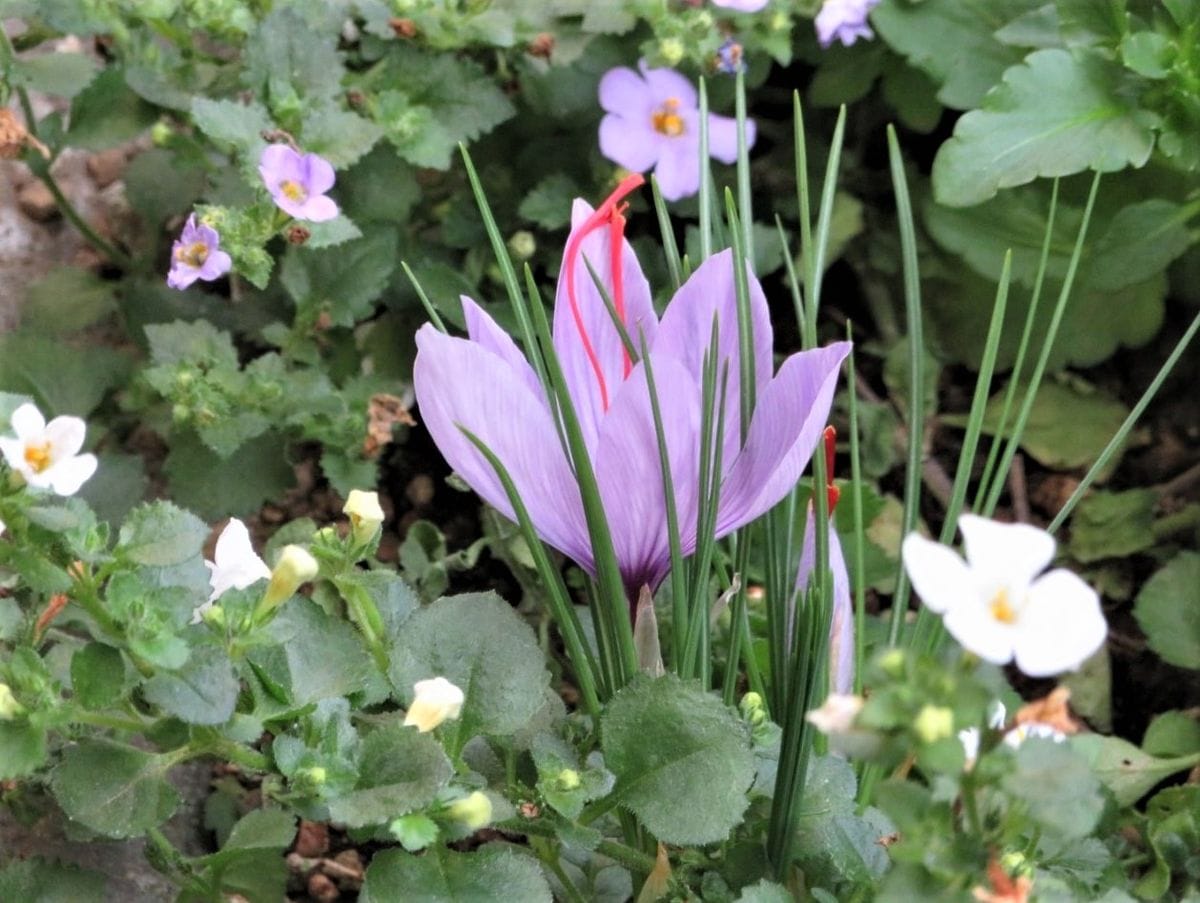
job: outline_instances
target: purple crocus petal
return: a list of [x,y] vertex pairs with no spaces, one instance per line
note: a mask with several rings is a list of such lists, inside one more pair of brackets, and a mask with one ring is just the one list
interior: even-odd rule
[[[708,127],[709,139],[709,152],[712,157],[724,163],[731,164],[736,162],[738,150],[737,123],[735,118],[710,114]],[[756,137],[756,123],[750,119],[746,119],[746,145],[748,150],[753,147]]]
[[[727,249],[706,260],[678,290],[665,311],[653,349],[655,354],[673,357],[682,362],[697,384],[702,382],[705,356],[710,346],[714,317],[717,323],[718,379],[723,365],[728,367],[724,424],[723,469],[728,469],[740,449],[740,345],[732,251]],[[759,283],[747,265],[748,288],[755,360],[756,392],[759,397],[771,381],[773,370],[773,334],[767,303]]]
[[669,99],[677,100],[680,110],[698,109],[698,92],[689,79],[670,68],[649,68],[643,59],[638,66],[648,87],[652,107],[656,107]]
[[825,347],[795,354],[786,360],[774,380],[759,392],[746,443],[737,457],[726,467],[716,531],[718,538],[755,519],[779,502],[798,480],[819,441],[828,417],[841,365],[851,349],[849,342],[840,342]]
[[290,210],[277,200],[279,206],[296,218],[313,222],[323,222],[331,220],[337,217],[339,212],[337,205],[332,199],[322,195],[315,195],[310,197],[300,205],[290,205],[296,207],[296,212]]
[[[839,536],[831,521],[828,527],[828,562],[832,578],[832,614],[830,630],[830,683],[832,692],[843,694],[851,692],[854,678],[854,613],[848,572]],[[814,526],[814,507],[810,500],[807,510],[805,530],[795,588],[796,595],[788,606],[785,636],[791,638],[796,601],[805,592],[815,568],[816,549]]]
[[472,342],[500,357],[527,386],[534,395],[545,404],[542,386],[536,374],[509,334],[499,327],[491,316],[477,303],[463,294],[460,298],[468,336]]
[[[619,390],[601,424],[595,462],[597,480],[614,543],[614,549],[630,599],[636,599],[643,584],[654,590],[671,568],[665,497],[653,412],[643,363],[639,363]],[[652,354],[651,358],[676,498],[678,520],[682,537],[694,540],[697,504],[700,398],[698,384],[679,362]]]
[[605,158],[632,172],[646,172],[653,168],[658,160],[664,138],[650,126],[650,112],[637,119],[609,112],[601,121],[599,133],[600,149]]
[[761,10],[767,6],[769,0],[713,0],[713,4],[718,7],[731,9],[742,12],[756,12]]
[[[574,271],[574,281],[579,319],[598,361],[610,404],[625,377],[625,348],[588,269],[587,262],[600,278],[606,292],[614,304],[610,230],[604,225],[582,239]],[[569,299],[566,272],[568,263],[565,252],[557,286],[553,327],[553,341],[588,448],[594,450],[599,427],[605,408],[599,380],[586,352],[584,342]],[[621,257],[626,330],[636,343],[643,334],[648,346],[653,346],[658,324],[648,284],[632,247],[623,239]],[[572,209],[572,230],[568,245],[594,209],[577,198]]]
[[508,497],[492,466],[459,427],[471,431],[496,455],[507,470],[541,538],[588,569],[592,569],[592,555],[577,484],[563,452],[549,410],[500,356],[466,339],[446,336],[427,323],[416,334],[418,353],[414,366],[414,389],[422,420],[446,460],[477,494],[510,519],[516,518]]

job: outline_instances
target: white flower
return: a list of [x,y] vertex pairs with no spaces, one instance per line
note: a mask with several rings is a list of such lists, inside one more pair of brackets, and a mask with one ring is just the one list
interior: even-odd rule
[[59,415],[47,424],[37,407],[30,403],[24,403],[14,411],[11,418],[11,427],[16,434],[15,438],[0,438],[0,451],[13,471],[20,474],[28,485],[40,488],[49,488],[59,495],[68,496],[75,494],[97,469],[97,458],[91,454],[78,454],[83,445],[86,431],[85,421],[77,417]]
[[6,529],[6,526],[2,520],[0,520],[0,536],[2,536]]
[[383,522],[385,517],[376,492],[369,492],[355,489],[350,492],[343,512],[350,518],[353,536],[356,542],[363,544],[371,540]]
[[[1048,738],[1054,742],[1064,742],[1067,735],[1051,725],[1035,722],[1017,723],[1005,733],[1002,742],[1013,749],[1018,748],[1027,738]],[[973,727],[960,731],[957,735],[966,755],[966,768],[970,768],[978,756],[980,741],[980,733],[978,728]],[[1007,718],[1004,705],[997,701],[993,705],[988,721],[989,728],[1000,729],[1005,725]]]
[[446,720],[458,718],[464,702],[464,695],[461,689],[443,677],[438,676],[432,679],[418,681],[413,685],[414,699],[406,714],[404,725],[416,726],[419,732],[428,732]]
[[947,629],[963,647],[989,662],[1003,664],[1015,659],[1018,668],[1032,676],[1048,676],[1075,669],[1103,643],[1107,628],[1096,593],[1072,572],[1060,568],[1038,576],[1053,560],[1055,540],[1046,532],[1024,524],[1003,524],[965,513],[959,520],[965,547],[966,562],[949,548],[912,533],[903,541],[902,556],[913,587],[932,611],[942,615]]
[[214,561],[205,563],[211,572],[209,580],[212,591],[208,601],[209,605],[231,589],[246,589],[261,579],[269,579],[272,573],[265,563],[254,551],[248,530],[241,520],[232,518],[219,536],[215,548]]
[[809,711],[804,717],[826,735],[845,733],[851,729],[858,714],[862,710],[865,700],[860,695],[831,693],[820,707]]

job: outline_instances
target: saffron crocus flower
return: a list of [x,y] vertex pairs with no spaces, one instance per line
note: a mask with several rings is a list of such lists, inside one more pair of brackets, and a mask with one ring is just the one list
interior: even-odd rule
[[258,168],[261,176],[277,207],[296,219],[317,222],[332,220],[338,216],[338,208],[334,201],[324,195],[334,186],[335,177],[332,165],[319,155],[311,153],[301,154],[286,144],[271,144],[262,151]]
[[214,551],[214,561],[204,561],[208,569],[211,592],[208,600],[193,611],[192,623],[198,623],[218,599],[231,589],[245,590],[260,580],[268,579],[272,574],[265,563],[254,551],[248,530],[244,523],[236,518],[231,518],[219,536]]
[[0,449],[10,468],[24,479],[25,483],[35,488],[48,488],[60,496],[73,496],[95,472],[98,462],[93,454],[78,454],[85,440],[86,424],[81,418],[70,416],[59,416],[47,423],[37,407],[30,402],[19,406],[12,414],[10,425],[16,436],[0,438]]
[[[838,534],[831,520],[841,491],[833,482],[834,444],[837,437],[833,427],[827,427],[824,433],[829,521],[827,525],[829,567],[832,577],[832,611],[829,654],[831,691],[835,694],[849,694],[853,688],[855,656],[854,641],[854,613],[847,567]],[[798,597],[802,596],[812,577],[816,562],[815,505],[809,501],[795,590]],[[785,629],[787,637],[791,637],[795,605],[795,601],[789,611],[789,622]]]
[[194,212],[188,218],[178,239],[173,243],[170,269],[167,278],[168,287],[181,290],[186,289],[198,280],[211,281],[219,278],[230,271],[232,263],[229,253],[219,250],[219,235],[215,229],[197,221]]
[[[577,200],[558,284],[552,340],[595,473],[616,556],[631,602],[643,585],[655,589],[671,567],[660,453],[643,362],[630,360],[584,262],[590,262],[631,337],[646,341],[659,397],[684,554],[691,554],[696,544],[702,370],[716,320],[718,368],[727,372],[720,492],[715,532],[719,537],[754,519],[778,502],[797,481],[819,440],[848,343],[791,355],[774,374],[771,324],[764,295],[756,279],[748,272],[757,403],[743,444],[740,440],[739,341],[732,252],[725,251],[704,261],[671,300],[660,323],[654,312],[648,285],[630,245],[624,240],[620,199],[643,181],[632,175],[597,211]],[[427,325],[418,330],[414,385],[423,420],[448,463],[490,504],[512,519],[514,512],[494,469],[462,430],[478,436],[507,469],[540,537],[594,574],[594,561],[577,482],[559,439],[552,408],[535,373],[512,339],[471,299],[462,298],[468,338],[453,338]]]
[[767,6],[769,0],[713,0],[713,4],[718,7],[730,9],[741,12],[756,12],[761,10]]
[[825,0],[815,19],[815,26],[819,42],[822,47],[829,47],[836,39],[846,46],[852,46],[858,38],[872,39],[873,33],[868,24],[868,13],[880,0]]
[[1040,575],[1053,558],[1057,544],[1047,532],[1025,524],[1004,524],[966,513],[957,522],[964,539],[966,561],[947,547],[912,533],[904,541],[901,554],[913,586],[927,607],[942,616],[947,629],[963,647],[988,661],[1001,665],[1015,659],[1017,667],[1030,676],[1047,676],[1075,669],[1103,644],[1107,628],[1097,594],[1075,574],[1062,568]]
[[[599,101],[607,114],[601,121],[599,137],[601,151],[608,159],[633,172],[646,172],[652,169],[665,199],[676,200],[695,194],[699,189],[701,175],[698,95],[691,82],[673,70],[665,68],[648,68],[643,60],[639,64],[640,74],[627,67],[612,68],[602,78],[599,85]],[[737,157],[737,127],[735,119],[709,113],[708,121],[709,154],[724,163],[734,163]],[[746,141],[748,147],[753,145],[756,133],[754,121],[746,120]]]

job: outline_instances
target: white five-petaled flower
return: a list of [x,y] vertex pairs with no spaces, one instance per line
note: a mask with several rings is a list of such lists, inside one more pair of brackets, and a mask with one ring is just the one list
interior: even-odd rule
[[461,689],[443,677],[439,676],[434,678],[415,682],[413,687],[414,699],[406,714],[404,725],[417,726],[418,732],[428,732],[446,720],[458,718],[465,698]]
[[1030,676],[1048,676],[1075,669],[1104,643],[1107,627],[1096,592],[1070,571],[1058,569],[1042,574],[1054,556],[1056,545],[1049,533],[1025,524],[1004,524],[966,513],[958,519],[964,539],[965,561],[951,549],[912,533],[903,542],[902,555],[911,583],[927,607],[942,616],[947,629],[963,647],[990,662],[1002,665],[1014,659],[1019,669]]
[[209,580],[212,592],[208,600],[210,604],[231,589],[246,589],[258,581],[270,578],[271,572],[265,563],[254,551],[247,527],[240,519],[232,518],[219,536],[214,550],[214,561],[205,563],[210,571]]
[[47,423],[37,407],[29,402],[19,406],[11,416],[11,428],[17,436],[0,438],[0,451],[13,471],[20,474],[28,485],[40,488],[49,488],[59,495],[68,496],[75,494],[97,469],[97,458],[91,454],[78,454],[84,443],[86,425],[81,418],[70,416],[59,416]]

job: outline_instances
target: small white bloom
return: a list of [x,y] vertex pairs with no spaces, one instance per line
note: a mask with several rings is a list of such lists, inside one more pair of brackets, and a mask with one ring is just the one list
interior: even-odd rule
[[246,589],[259,580],[270,578],[271,572],[265,563],[254,551],[247,527],[240,519],[232,518],[219,536],[215,548],[214,561],[205,563],[210,571],[210,585],[212,590],[209,600],[209,605],[231,589]]
[[831,693],[819,708],[809,711],[804,717],[824,734],[841,734],[850,730],[858,714],[864,706],[864,699],[859,695]]
[[[1040,738],[1049,739],[1056,743],[1065,741],[1068,736],[1051,725],[1035,722],[1017,723],[1005,733],[1002,743],[1013,749],[1019,748],[1025,740],[1031,738]],[[980,729],[972,727],[959,732],[958,737],[964,749],[967,769],[971,768],[978,756],[980,741]],[[1004,728],[1007,718],[1005,707],[998,700],[993,705],[988,721],[989,726],[994,729]]]
[[406,714],[404,725],[416,726],[419,732],[429,732],[446,720],[459,718],[465,697],[461,689],[443,677],[438,676],[432,679],[418,681],[413,685],[414,699]]
[[1058,569],[1042,574],[1054,556],[1056,543],[1049,533],[1025,524],[1003,524],[966,513],[958,519],[964,540],[966,562],[949,548],[913,533],[904,539],[902,554],[912,585],[928,608],[942,616],[947,629],[963,647],[990,662],[1002,665],[1014,659],[1020,670],[1032,676],[1048,676],[1075,669],[1102,644],[1108,630],[1096,593],[1071,571]]
[[20,474],[28,485],[39,488],[49,488],[59,495],[68,496],[75,494],[97,469],[97,458],[91,454],[78,454],[83,445],[86,432],[85,422],[81,418],[70,416],[59,416],[47,423],[37,407],[30,403],[24,403],[14,411],[11,418],[11,427],[17,436],[0,438],[0,451],[13,471]]
[[259,606],[263,612],[270,611],[294,595],[303,584],[314,579],[319,573],[319,564],[306,549],[300,546],[289,544],[281,550],[274,568],[270,573],[270,581]]
[[371,540],[383,522],[385,517],[376,492],[369,492],[355,489],[350,492],[343,511],[350,519],[353,536],[356,542],[362,544]]

